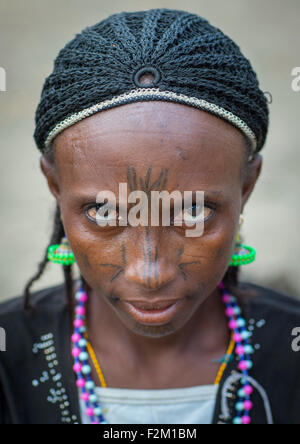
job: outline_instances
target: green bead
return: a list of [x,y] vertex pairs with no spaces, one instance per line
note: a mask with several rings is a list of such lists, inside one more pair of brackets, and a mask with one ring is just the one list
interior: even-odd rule
[[64,265],[71,265],[75,262],[75,258],[73,252],[65,253],[57,252],[61,245],[57,244],[55,245],[51,245],[48,249],[48,258],[51,262]]
[[256,252],[254,248],[241,244],[239,244],[239,247],[245,249],[248,253],[243,254],[239,255],[240,254],[234,254],[231,259],[230,266],[235,266],[246,265],[251,263],[255,261],[256,256]]

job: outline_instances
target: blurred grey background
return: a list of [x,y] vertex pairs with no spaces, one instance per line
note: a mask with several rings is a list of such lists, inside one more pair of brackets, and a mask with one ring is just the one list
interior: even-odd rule
[[[268,140],[263,153],[264,161],[264,171],[245,213],[246,219],[243,231],[246,243],[255,246],[258,252],[258,260],[244,271],[244,279],[282,290],[300,298],[299,229],[300,200],[298,195],[300,182],[299,118],[300,93],[292,91],[292,68],[300,66],[300,0],[233,0],[188,0],[184,1],[134,0],[120,1],[86,0],[0,0],[0,66],[5,68],[7,75],[7,92],[0,92],[0,100],[1,236],[0,264],[1,300],[20,295],[26,282],[35,272],[49,239],[54,209],[54,199],[50,194],[39,168],[39,154],[35,147],[32,136],[34,129],[34,113],[45,77],[50,73],[54,59],[59,51],[76,33],[115,12],[139,10],[161,7],[187,10],[201,15],[234,39],[251,62],[258,75],[262,90],[272,93],[271,122]],[[49,263],[49,269],[34,289],[50,286],[62,281],[62,275],[58,266]]]

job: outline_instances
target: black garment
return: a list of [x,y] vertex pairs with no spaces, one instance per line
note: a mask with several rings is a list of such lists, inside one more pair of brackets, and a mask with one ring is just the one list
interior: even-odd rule
[[[7,352],[0,352],[0,424],[48,424],[81,423],[79,402],[70,347],[70,316],[65,300],[63,286],[57,286],[35,293],[32,298],[37,313],[32,317],[23,312],[21,297],[0,305],[0,326],[6,330],[7,340]],[[253,424],[300,424],[300,354],[292,350],[292,330],[296,327],[300,327],[300,302],[264,288],[244,283],[244,287],[258,294],[245,305],[243,314],[252,333],[251,342],[255,349],[253,360],[254,364],[250,372],[255,388],[252,398],[254,406],[251,415]],[[238,378],[237,360],[233,359],[227,367],[219,387],[213,423],[231,423],[235,413],[236,393],[240,386]]]

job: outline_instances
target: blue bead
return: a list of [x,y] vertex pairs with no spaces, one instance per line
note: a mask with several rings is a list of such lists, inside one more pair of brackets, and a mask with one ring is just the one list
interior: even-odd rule
[[242,419],[239,417],[235,417],[233,421],[233,424],[241,425],[242,423]]
[[79,328],[80,333],[85,333],[86,331],[86,327],[83,326]]
[[79,347],[81,348],[86,347],[87,343],[88,342],[84,339],[81,339],[78,343]]
[[96,407],[94,410],[94,414],[97,416],[103,415],[102,414],[102,409],[100,407]]
[[248,369],[251,369],[253,366],[253,362],[250,360],[248,360],[247,363]]
[[240,317],[237,321],[238,326],[241,327],[245,327],[246,323],[247,322],[243,319],[241,318]]
[[82,368],[82,372],[85,376],[86,375],[91,373],[91,367],[88,365],[84,365]]
[[251,345],[247,345],[243,348],[245,349],[245,353],[248,354],[252,354],[254,351],[253,347]]
[[234,312],[236,315],[240,315],[241,313],[241,309],[238,307],[234,307]]
[[238,392],[238,396],[242,398],[245,398],[246,396],[246,395],[243,389],[240,389]]
[[86,352],[81,352],[79,356],[79,360],[82,361],[87,361],[89,357],[88,353]]
[[93,394],[91,396],[90,394],[89,400],[90,402],[95,403],[99,400],[98,399],[97,395]]
[[235,407],[237,411],[242,411],[244,410],[244,406],[243,402],[240,402],[236,403]]
[[95,387],[95,383],[92,381],[87,381],[85,385],[86,389],[89,390],[93,390]]
[[249,338],[251,335],[252,334],[248,331],[246,330],[241,333],[242,339],[249,339]]
[[75,298],[78,302],[80,298],[84,293],[83,291],[79,291],[75,294]]

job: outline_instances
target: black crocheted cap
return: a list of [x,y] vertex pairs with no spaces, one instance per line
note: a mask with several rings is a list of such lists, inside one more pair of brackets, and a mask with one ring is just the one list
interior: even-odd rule
[[57,134],[77,122],[99,111],[129,103],[148,100],[161,100],[187,104],[214,114],[228,121],[241,130],[251,141],[255,151],[259,151],[264,144],[268,127],[268,109],[266,97],[260,89],[257,77],[249,62],[242,54],[238,46],[218,29],[210,25],[208,21],[194,14],[182,11],[163,9],[156,9],[147,11],[127,12],[113,15],[93,26],[86,28],[62,49],[55,61],[53,72],[45,81],[39,105],[36,112],[36,126],[34,137],[38,147],[42,152],[49,146]]

